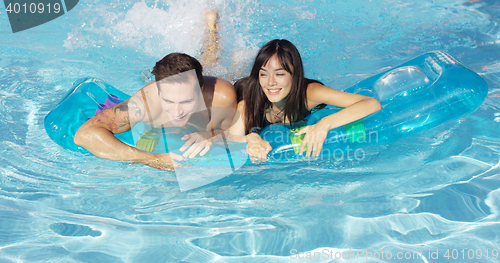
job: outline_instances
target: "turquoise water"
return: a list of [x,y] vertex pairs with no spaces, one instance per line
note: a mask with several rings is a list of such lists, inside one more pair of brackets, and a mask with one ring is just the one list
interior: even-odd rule
[[[234,1],[119,1],[82,1],[66,15],[39,27],[12,34],[4,7],[0,9],[0,262],[338,262],[497,262],[500,236],[500,89],[500,2],[496,1],[359,1],[287,1]],[[142,87],[141,72],[169,52],[180,51],[199,56],[203,28],[202,13],[209,9],[219,9],[221,41],[224,48],[220,64],[205,71],[233,81],[246,74],[259,47],[272,38],[287,38],[297,45],[302,54],[307,75],[335,88],[344,89],[365,78],[432,50],[446,51],[483,77],[491,88],[485,102],[472,114],[392,144],[366,147],[362,159],[349,157],[274,165],[246,166],[226,178],[194,190],[181,192],[174,174],[144,167],[103,160],[66,151],[50,140],[43,129],[43,118],[79,77],[97,77],[129,94]]]

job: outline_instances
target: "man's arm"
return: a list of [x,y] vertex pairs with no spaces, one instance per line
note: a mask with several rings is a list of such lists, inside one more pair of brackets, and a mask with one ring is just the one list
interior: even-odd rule
[[131,123],[135,124],[144,119],[145,112],[144,108],[139,99],[135,95],[131,99],[114,106],[104,109],[91,118],[80,127],[76,133],[74,139],[75,144],[79,145],[86,149],[98,157],[110,160],[125,161],[147,165],[158,169],[171,170],[173,166],[172,160],[170,154],[154,154],[147,152],[141,151],[122,142],[113,135],[131,130]]
[[[211,119],[206,128],[206,132],[200,132],[187,135],[180,139],[186,140],[186,143],[179,149],[184,152],[183,154],[184,157],[194,158],[198,153],[202,156],[209,151],[212,146],[212,141],[217,137],[216,135],[229,129],[236,111],[236,92],[233,86],[228,82],[220,78],[217,78],[215,83],[212,103],[211,114]],[[213,132],[218,129],[220,131]],[[223,136],[227,136],[224,133]]]
[[130,130],[129,104],[130,100],[128,100],[117,105],[104,109],[91,118],[80,127],[76,133],[74,139],[75,144],[79,145],[86,149],[95,155],[99,157],[111,160],[130,161],[136,161],[137,156],[142,154],[132,147],[125,144],[116,138],[114,134],[125,132]]
[[232,84],[227,81],[220,78],[217,78],[215,85],[211,113],[211,125],[214,129],[219,127],[223,130],[227,130],[231,125],[237,106],[236,91]]

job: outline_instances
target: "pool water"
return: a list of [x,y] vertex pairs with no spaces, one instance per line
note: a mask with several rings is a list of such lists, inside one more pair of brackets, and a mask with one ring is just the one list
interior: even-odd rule
[[[223,1],[81,1],[67,14],[46,24],[13,35],[4,7],[0,11],[0,262],[348,262],[499,262],[500,230],[500,2],[495,0],[394,1],[390,0],[352,1],[265,1],[245,0]],[[180,191],[175,174],[146,167],[104,160],[64,150],[47,137],[42,120],[78,78],[97,77],[129,94],[142,87],[141,73],[169,52],[180,51],[199,57],[204,26],[202,13],[214,9],[219,11],[222,57],[217,65],[204,71],[234,81],[248,74],[255,54],[264,43],[275,38],[285,38],[297,45],[304,61],[306,76],[342,90],[370,76],[400,64],[427,51],[444,50],[486,79],[490,90],[484,103],[472,114],[394,143],[363,148],[362,158],[343,155],[332,158],[266,165],[243,166],[230,176],[191,191]]]

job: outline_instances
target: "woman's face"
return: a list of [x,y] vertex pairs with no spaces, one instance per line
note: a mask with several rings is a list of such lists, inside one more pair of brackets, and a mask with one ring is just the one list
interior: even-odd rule
[[275,53],[269,60],[266,64],[262,66],[259,72],[259,82],[263,90],[267,97],[270,102],[275,103],[279,102],[283,100],[287,97],[291,90],[292,84],[293,79],[291,74],[284,69],[280,64],[279,59]]

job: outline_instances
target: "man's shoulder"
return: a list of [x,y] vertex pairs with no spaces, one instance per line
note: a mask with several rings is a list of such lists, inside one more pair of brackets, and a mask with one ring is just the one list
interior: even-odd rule
[[156,84],[156,81],[154,80],[148,83],[138,91],[140,92],[142,90],[146,92],[150,92],[154,91],[155,93],[156,94],[157,94],[158,88]]
[[[145,120],[149,121],[149,117],[155,118],[161,110],[161,104],[159,103],[159,99],[158,92],[155,81],[152,81],[147,84],[136,92],[129,100],[129,108],[130,114],[135,114],[135,121],[139,122],[143,122]],[[147,116],[148,118],[145,118]]]
[[236,94],[235,89],[231,83],[221,78],[215,77],[210,77],[208,78],[212,78],[214,83],[214,92],[215,94],[220,93],[219,95],[225,94],[232,95],[233,93]]
[[156,86],[156,82],[155,81],[151,81],[136,92],[131,98],[140,100],[144,101],[145,99],[149,101],[150,100],[152,100],[158,97],[158,90]]
[[214,85],[213,103],[212,106],[225,106],[236,107],[236,93],[235,89],[231,83],[221,78],[207,76],[212,79],[211,80],[215,82]]
[[222,78],[211,76],[203,76],[205,83],[213,83],[215,87],[217,87],[234,88],[231,83]]

